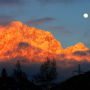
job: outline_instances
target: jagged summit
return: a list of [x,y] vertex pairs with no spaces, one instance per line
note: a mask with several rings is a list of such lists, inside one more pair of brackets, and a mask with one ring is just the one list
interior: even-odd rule
[[15,26],[22,26],[24,24],[22,22],[18,21],[14,21],[10,23],[10,25]]
[[82,51],[88,50],[88,48],[81,42],[79,43],[78,43],[74,46],[77,50]]
[[72,46],[66,48],[64,51],[68,53],[72,53],[78,51],[87,51],[89,49],[81,42],[78,43]]

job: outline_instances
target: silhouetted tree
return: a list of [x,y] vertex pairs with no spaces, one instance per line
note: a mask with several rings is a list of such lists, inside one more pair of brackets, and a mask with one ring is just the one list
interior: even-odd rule
[[79,62],[77,70],[74,71],[75,73],[79,75],[83,73],[82,69],[81,71],[81,66]]
[[48,59],[41,65],[39,74],[34,77],[36,82],[44,88],[44,89],[49,90],[50,90],[51,87],[54,82],[54,81],[57,77],[56,63],[56,62],[57,61]]
[[8,85],[9,81],[9,78],[7,72],[5,68],[3,68],[1,72],[0,85],[0,90],[9,90],[6,88],[10,85]]
[[82,73],[80,63],[78,66],[78,74],[80,75]]
[[14,79],[18,82],[21,82],[23,80],[27,80],[27,78],[25,72],[22,71],[20,61],[17,61],[16,65],[16,69],[14,71],[13,75]]
[[7,78],[8,76],[7,72],[5,68],[3,68],[1,72],[1,78]]

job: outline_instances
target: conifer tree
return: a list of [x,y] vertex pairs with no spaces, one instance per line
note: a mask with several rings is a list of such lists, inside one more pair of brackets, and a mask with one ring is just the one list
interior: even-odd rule
[[56,62],[57,61],[48,59],[41,65],[39,74],[35,76],[35,81],[41,85],[44,89],[49,90],[50,90],[50,87],[51,89],[53,82],[54,84],[54,81],[57,77]]

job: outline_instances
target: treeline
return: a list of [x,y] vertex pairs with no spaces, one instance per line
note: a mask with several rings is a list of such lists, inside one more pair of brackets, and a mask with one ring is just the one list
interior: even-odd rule
[[55,86],[55,80],[57,77],[57,69],[56,62],[57,61],[48,59],[43,63],[41,64],[43,65],[41,65],[39,73],[37,73],[37,74],[33,76],[33,80],[29,80],[25,72],[22,71],[24,70],[22,70],[20,61],[17,61],[15,68],[13,71],[12,75],[8,75],[6,68],[3,68],[1,72],[0,83],[0,90],[49,90],[53,87]]
[[84,89],[85,90],[89,90],[90,88],[90,71],[86,72],[81,73],[83,72],[82,71],[79,63],[78,68],[79,69],[74,72],[78,74],[65,81],[61,83],[55,83],[55,81],[57,78],[58,73],[57,72],[57,67],[56,62],[55,60],[51,60],[47,58],[47,60],[46,61],[42,63],[40,68],[39,73],[38,73],[35,75],[34,75],[32,80],[29,80],[25,72],[22,71],[24,70],[22,70],[20,61],[17,61],[15,68],[13,71],[14,72],[10,75],[9,76],[6,70],[6,68],[3,68],[1,72],[0,81],[0,90],[80,90]]

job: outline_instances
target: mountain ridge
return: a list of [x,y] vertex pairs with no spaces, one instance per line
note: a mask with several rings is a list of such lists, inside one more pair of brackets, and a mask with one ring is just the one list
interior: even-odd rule
[[35,27],[30,27],[26,25],[25,26],[22,22],[18,21],[13,21],[15,22],[12,22],[6,26],[0,26],[0,32],[1,30],[0,35],[0,59],[3,59],[14,58],[18,56],[24,56],[30,59],[31,59],[35,58],[34,59],[38,58],[43,60],[39,60],[42,61],[47,57],[51,58],[55,58],[55,59],[59,60],[63,57],[59,56],[62,54],[66,54],[63,58],[63,59],[67,58],[68,59],[73,58],[74,60],[77,56],[78,60],[80,58],[86,58],[89,62],[90,58],[88,54],[87,58],[85,54],[85,57],[84,55],[80,57],[81,56],[77,54],[73,54],[73,53],[78,51],[83,52],[89,51],[89,49],[81,42],[76,44],[76,45],[68,47],[64,49],[61,43],[62,42],[57,41],[54,37],[50,32],[34,28]]

